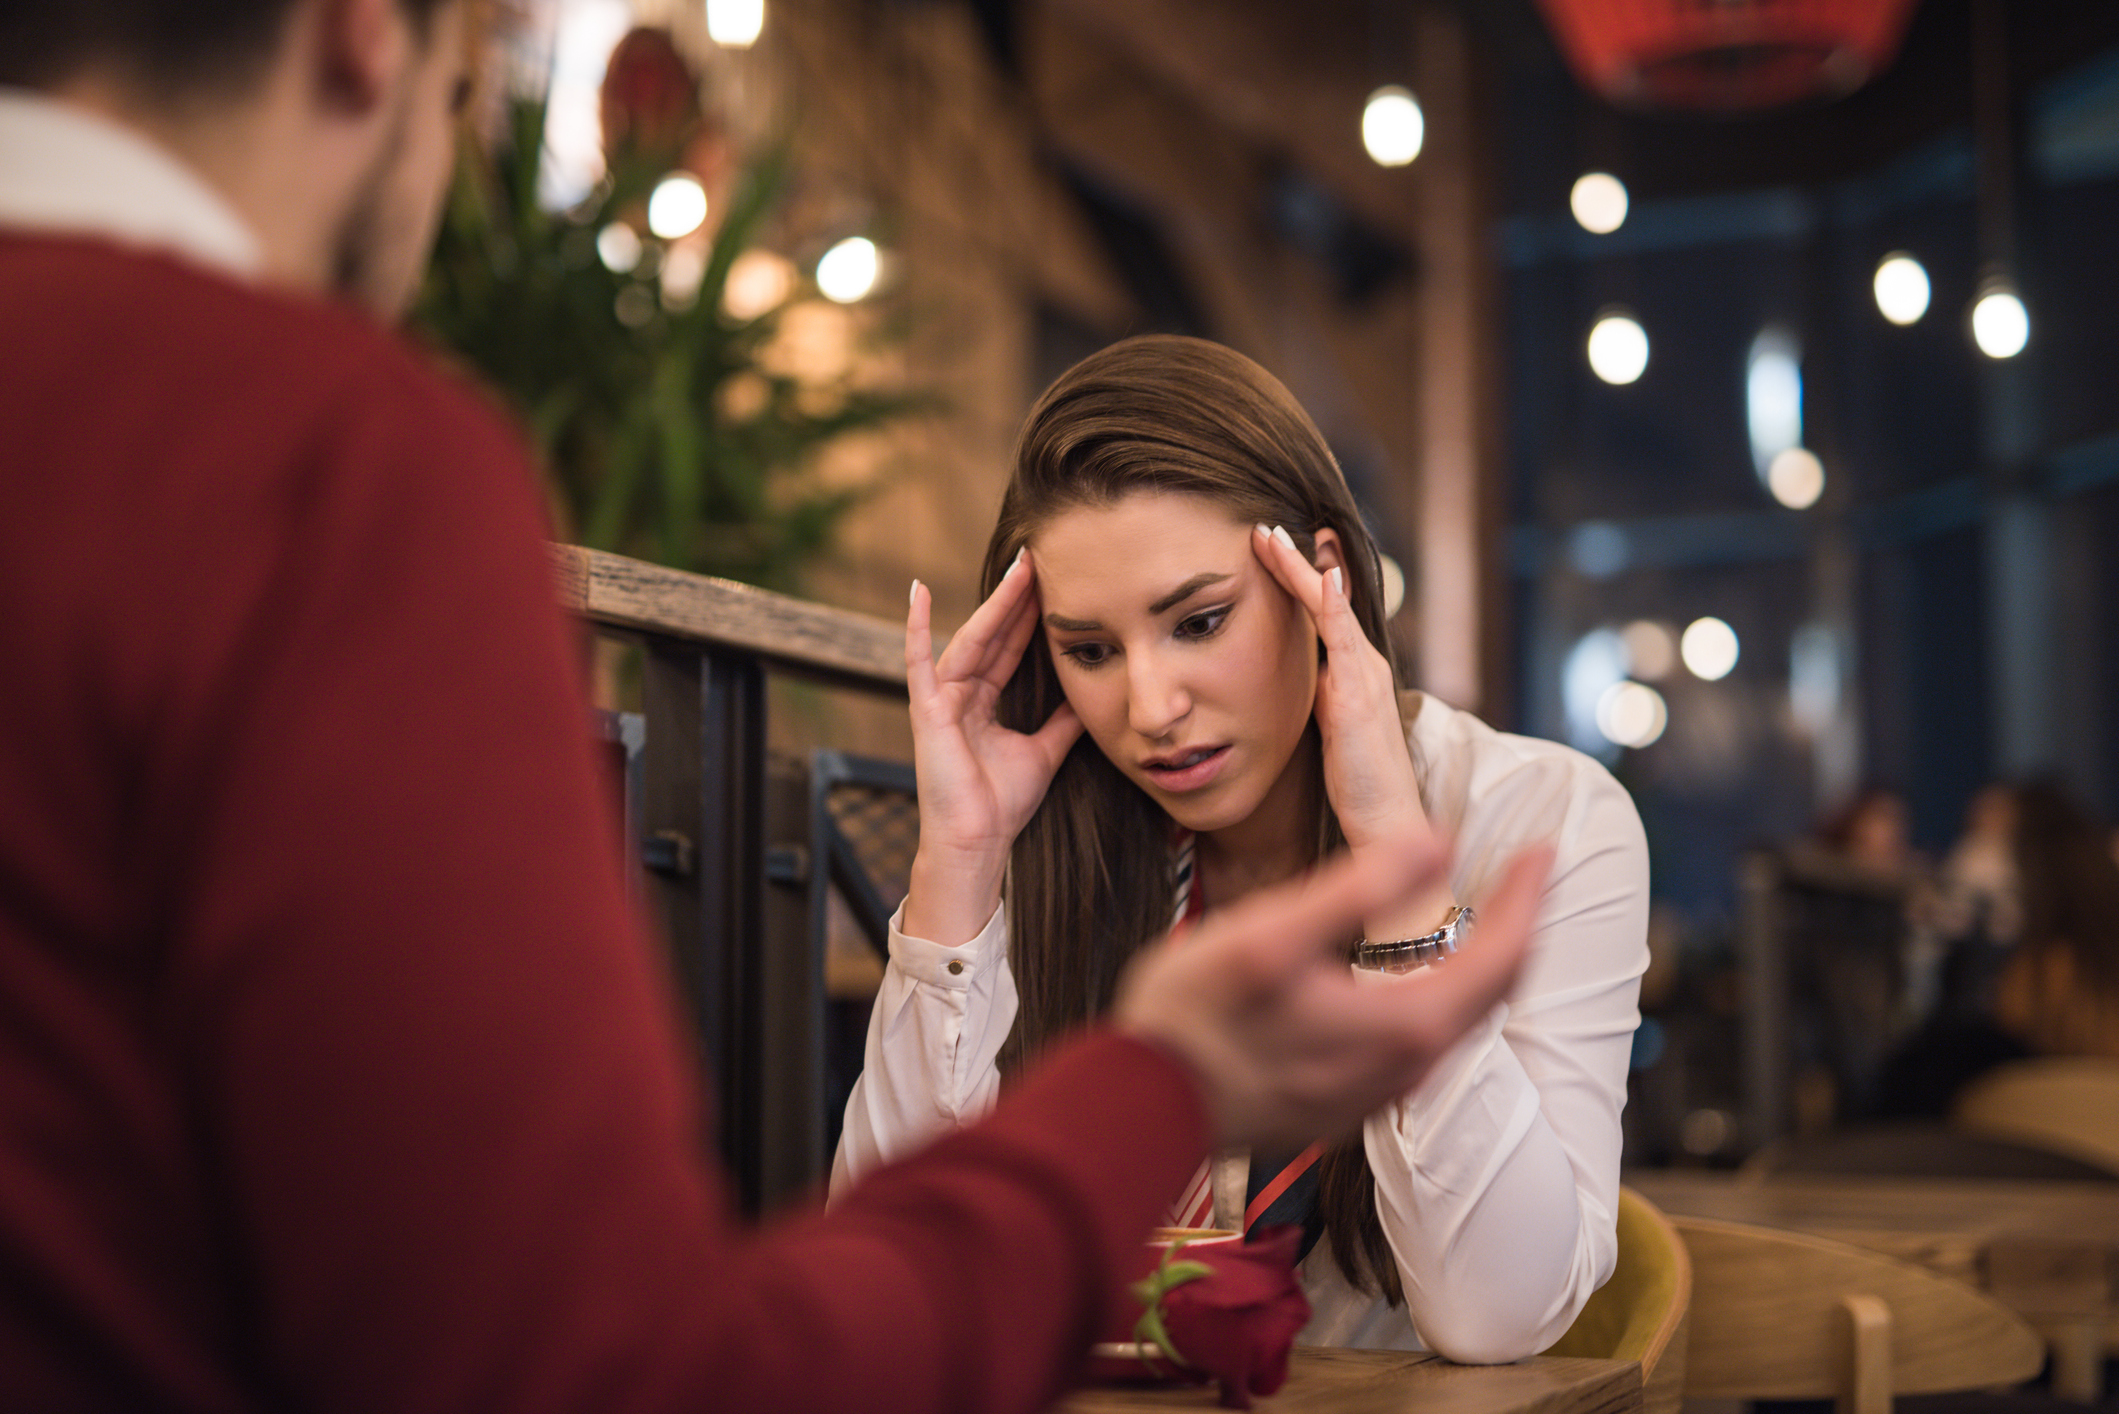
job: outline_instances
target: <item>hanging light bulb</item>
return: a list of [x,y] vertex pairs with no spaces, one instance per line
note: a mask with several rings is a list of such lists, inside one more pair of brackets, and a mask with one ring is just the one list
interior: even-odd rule
[[1703,680],[1714,681],[1723,678],[1735,667],[1740,655],[1740,644],[1736,634],[1729,624],[1717,617],[1707,616],[1694,620],[1680,637],[1680,656],[1689,671]]
[[1579,177],[1570,191],[1570,209],[1579,225],[1593,234],[1609,234],[1623,225],[1629,210],[1629,194],[1623,183],[1611,174],[1593,171]]
[[1599,317],[1587,340],[1587,355],[1592,369],[1601,380],[1614,385],[1630,384],[1640,378],[1647,365],[1649,357],[1649,341],[1644,329],[1629,313],[1614,310]]
[[1907,326],[1917,322],[1927,310],[1931,295],[1930,281],[1924,267],[1916,258],[1906,252],[1893,252],[1880,261],[1874,276],[1873,288],[1878,309],[1894,325]]
[[1406,166],[1420,154],[1424,140],[1424,115],[1414,95],[1402,86],[1390,85],[1375,90],[1368,98],[1362,118],[1362,137],[1365,149],[1377,164],[1388,167]]
[[1983,284],[1970,316],[1972,336],[1979,349],[1989,357],[1998,360],[2013,357],[2022,351],[2028,342],[2030,327],[2027,310],[2006,276],[1990,276]]

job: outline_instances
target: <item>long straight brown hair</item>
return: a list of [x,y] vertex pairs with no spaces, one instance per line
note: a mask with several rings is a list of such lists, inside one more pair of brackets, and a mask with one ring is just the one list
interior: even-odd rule
[[[982,567],[982,592],[990,595],[1018,552],[1050,517],[1076,507],[1105,507],[1138,490],[1193,495],[1242,522],[1282,526],[1314,562],[1317,532],[1331,528],[1343,546],[1348,600],[1366,635],[1400,674],[1386,634],[1379,554],[1322,434],[1284,386],[1250,359],[1210,341],[1146,335],[1110,346],[1073,367],[1045,392],[1025,421],[1010,480]],[[1171,927],[1176,889],[1171,820],[1084,735],[1064,760],[1041,805],[1012,847],[1008,897],[1011,956],[1021,1007],[1002,1062],[1009,1071],[1109,1007],[1118,975],[1133,953]],[[1380,1289],[1392,1306],[1403,1300],[1399,1277],[1376,1211],[1373,1178],[1358,1131],[1321,1160],[1319,1203],[1335,1262],[1356,1289]],[[1045,722],[1064,698],[1045,641],[1037,635],[1000,699],[1002,723],[1026,732]],[[1321,745],[1314,721],[1296,749],[1309,755],[1311,862],[1345,847],[1322,786]]]

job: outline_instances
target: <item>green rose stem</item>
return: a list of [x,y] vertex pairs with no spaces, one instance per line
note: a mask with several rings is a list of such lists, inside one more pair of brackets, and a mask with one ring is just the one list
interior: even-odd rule
[[1194,1260],[1177,1262],[1171,1260],[1191,1239],[1179,1239],[1167,1249],[1156,1269],[1142,1280],[1133,1284],[1130,1290],[1143,1304],[1144,1310],[1133,1330],[1138,1356],[1151,1373],[1158,1373],[1147,1349],[1152,1344],[1173,1366],[1186,1367],[1188,1363],[1175,1347],[1168,1334],[1163,1319],[1162,1300],[1165,1294],[1176,1287],[1213,1274],[1208,1264]]

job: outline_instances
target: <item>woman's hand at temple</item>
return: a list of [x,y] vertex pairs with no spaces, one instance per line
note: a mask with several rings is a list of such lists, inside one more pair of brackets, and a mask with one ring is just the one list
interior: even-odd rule
[[1321,572],[1304,557],[1284,530],[1260,526],[1254,534],[1254,549],[1272,575],[1307,611],[1327,653],[1319,668],[1314,711],[1322,742],[1326,790],[1350,846],[1358,851],[1372,841],[1425,821],[1389,664],[1364,633],[1343,589],[1343,571]]
[[947,945],[962,944],[978,934],[998,904],[1009,848],[1038,806],[1060,764],[1083,728],[1065,702],[1041,728],[1031,734],[1009,730],[996,719],[999,697],[1039,625],[1033,567],[1022,553],[936,661],[931,642],[931,596],[924,585],[914,581],[907,621],[906,655],[920,815],[920,837],[901,922],[904,933]]
[[[1314,711],[1320,734],[1326,793],[1351,851],[1359,856],[1380,841],[1427,827],[1390,664],[1363,631],[1345,591],[1343,568],[1320,572],[1301,553],[1284,530],[1259,525],[1252,538],[1255,552],[1280,584],[1307,610],[1326,651],[1319,669]],[[1452,902],[1446,876],[1384,916],[1367,919],[1369,937],[1416,936],[1439,926]]]

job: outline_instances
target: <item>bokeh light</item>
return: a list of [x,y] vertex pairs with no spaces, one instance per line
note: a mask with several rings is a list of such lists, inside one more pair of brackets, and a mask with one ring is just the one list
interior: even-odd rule
[[1731,626],[1719,618],[1708,616],[1697,619],[1686,628],[1680,640],[1680,654],[1687,669],[1699,678],[1709,681],[1720,680],[1733,670],[1740,657],[1740,642]]
[[1403,606],[1406,594],[1406,581],[1402,565],[1393,557],[1387,554],[1378,554],[1379,569],[1384,602],[1384,617],[1388,619],[1396,616]]
[[1628,653],[1621,634],[1607,626],[1591,630],[1572,646],[1563,664],[1561,685],[1569,742],[1578,749],[1610,760],[1610,743],[1598,725],[1598,708],[1606,691],[1627,677]]
[[1377,164],[1388,167],[1406,166],[1420,154],[1424,140],[1424,115],[1412,93],[1401,86],[1391,85],[1376,89],[1367,100],[1362,117],[1362,138],[1365,149]]
[[642,243],[634,230],[623,222],[614,222],[604,227],[598,235],[596,245],[598,256],[607,269],[620,274],[631,272],[639,263],[642,252]]
[[747,48],[759,38],[764,24],[765,10],[764,0],[706,0],[705,9],[708,34],[714,42],[728,48]]
[[1578,224],[1594,234],[1609,234],[1622,226],[1629,211],[1629,195],[1623,183],[1613,175],[1602,172],[1589,172],[1578,178],[1571,189],[1570,208]]
[[1649,340],[1642,326],[1630,316],[1622,313],[1611,313],[1599,318],[1587,340],[1587,354],[1592,369],[1599,378],[1609,384],[1624,385],[1632,383],[1642,376],[1649,360]]
[[707,253],[702,244],[694,243],[672,248],[663,263],[660,272],[661,297],[665,307],[675,310],[688,309],[696,302],[706,269]]
[[1747,359],[1746,388],[1747,427],[1756,473],[1765,482],[1775,458],[1788,449],[1802,445],[1803,436],[1803,396],[1800,344],[1789,330],[1777,324],[1765,327],[1753,340]]
[[1981,351],[1990,358],[2005,359],[2020,353],[2027,344],[2030,330],[2027,310],[2016,293],[2004,284],[1988,287],[1973,308],[1971,319],[1973,337]]
[[1776,455],[1768,469],[1767,484],[1771,493],[1780,504],[1791,509],[1804,509],[1814,504],[1821,496],[1825,483],[1825,471],[1819,457],[1803,447],[1790,447]]
[[754,247],[741,253],[731,265],[723,292],[723,308],[730,317],[740,321],[753,321],[783,304],[792,294],[797,279],[793,263],[774,251]]
[[1612,744],[1637,750],[1651,744],[1663,734],[1668,721],[1667,706],[1661,694],[1643,683],[1629,680],[1614,684],[1600,696],[1596,713],[1598,729]]
[[818,262],[815,273],[819,290],[829,299],[843,304],[856,302],[868,295],[874,288],[880,272],[880,254],[875,244],[866,237],[856,236],[842,240],[831,247]]
[[697,230],[704,222],[708,213],[708,195],[697,179],[685,173],[674,173],[662,180],[653,191],[648,203],[648,226],[653,235],[665,240],[677,240]]
[[1931,286],[1925,267],[1915,258],[1904,252],[1892,252],[1880,262],[1874,275],[1874,294],[1880,312],[1894,325],[1907,326],[1917,322],[1925,313],[1930,304]]
[[1623,629],[1621,636],[1627,654],[1632,675],[1648,682],[1660,681],[1674,669],[1677,659],[1676,636],[1667,625],[1652,620],[1636,620]]

